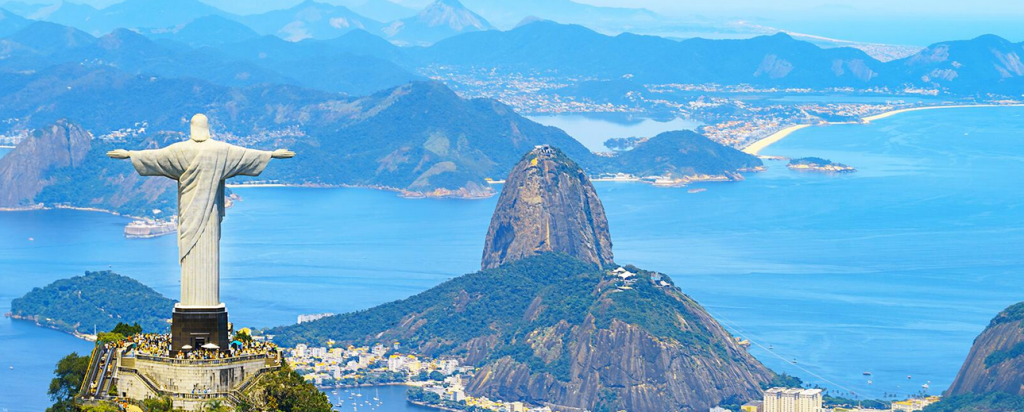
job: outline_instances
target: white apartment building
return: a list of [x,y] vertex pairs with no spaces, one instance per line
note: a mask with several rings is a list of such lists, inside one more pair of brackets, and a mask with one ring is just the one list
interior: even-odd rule
[[818,389],[784,388],[772,388],[764,392],[763,405],[763,412],[823,412],[822,404],[823,402],[822,390]]

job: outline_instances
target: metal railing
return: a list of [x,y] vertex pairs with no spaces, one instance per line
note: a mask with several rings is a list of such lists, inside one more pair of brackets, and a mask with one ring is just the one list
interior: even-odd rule
[[251,361],[251,360],[264,359],[271,357],[271,355],[267,354],[245,355],[225,358],[205,359],[180,359],[168,357],[139,354],[137,353],[133,356],[137,359],[165,363],[185,365],[199,365],[206,366],[211,365],[230,364]]

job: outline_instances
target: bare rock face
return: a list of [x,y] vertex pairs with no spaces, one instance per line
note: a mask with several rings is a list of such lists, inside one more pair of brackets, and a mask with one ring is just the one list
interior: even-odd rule
[[538,146],[522,158],[507,178],[491,221],[486,238],[481,265],[483,269],[494,268],[511,261],[547,252],[563,253],[585,262],[594,264],[601,268],[613,263],[612,243],[604,210],[594,188],[582,168],[553,146]]
[[73,168],[82,164],[91,146],[91,135],[78,126],[62,120],[51,126],[37,130],[0,161],[0,207],[12,208],[32,206],[35,202],[35,198],[50,182],[48,172],[58,168]]
[[173,211],[175,199],[174,182],[167,179],[144,179],[137,175],[129,162],[116,162],[106,157],[105,152],[116,147],[99,140],[94,140],[88,131],[63,119],[51,125],[38,129],[0,160],[0,208],[27,208],[39,205],[52,207],[58,205],[114,211],[131,215],[145,215],[154,210]]
[[995,392],[1003,392],[1024,396],[1024,301],[1011,306],[995,317],[988,326],[976,339],[960,371],[948,391],[947,396],[971,394],[985,394]]

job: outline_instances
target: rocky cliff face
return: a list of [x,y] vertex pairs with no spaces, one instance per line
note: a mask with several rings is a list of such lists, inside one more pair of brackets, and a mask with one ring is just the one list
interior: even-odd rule
[[976,338],[967,358],[953,383],[946,394],[952,396],[970,394],[983,394],[995,392],[1003,392],[1024,396],[1024,301],[1011,306],[995,317],[984,331]]
[[613,263],[612,244],[604,209],[584,170],[555,147],[539,146],[528,153],[512,170],[507,178],[489,227],[485,242],[481,266],[485,269],[497,267],[505,263],[541,253],[550,252],[564,253],[583,261],[603,267]]
[[0,207],[13,208],[30,206],[36,204],[36,196],[47,186],[52,183],[49,174],[55,169],[80,167],[91,147],[91,135],[80,127],[64,121],[60,121],[50,126],[37,130],[0,161]]
[[[65,206],[102,209],[133,215],[148,215],[154,210],[162,210],[164,216],[170,216],[175,209],[174,182],[168,179],[145,179],[138,175],[128,161],[117,161],[107,158],[105,151],[115,148],[111,144],[96,140],[81,127],[62,119],[49,126],[38,129],[0,160],[0,208],[26,208],[41,204],[45,206]],[[149,146],[155,146],[156,142],[148,142]]]

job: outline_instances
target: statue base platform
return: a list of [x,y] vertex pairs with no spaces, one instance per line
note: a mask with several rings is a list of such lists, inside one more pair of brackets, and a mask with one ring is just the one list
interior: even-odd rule
[[181,351],[183,346],[188,345],[195,349],[199,349],[208,344],[212,343],[225,350],[228,348],[230,333],[226,308],[222,306],[202,308],[190,307],[175,307],[172,314],[171,337],[171,351]]
[[196,411],[205,411],[209,401],[218,400],[227,405],[238,406],[245,397],[245,391],[253,385],[266,373],[278,370],[282,364],[282,358],[276,354],[251,355],[233,358],[205,360],[183,360],[142,355],[128,356],[118,352],[109,363],[114,366],[112,379],[107,379],[110,383],[100,382],[99,396],[91,399],[107,399],[118,397],[140,401],[151,398],[165,397],[171,399],[175,410]]

